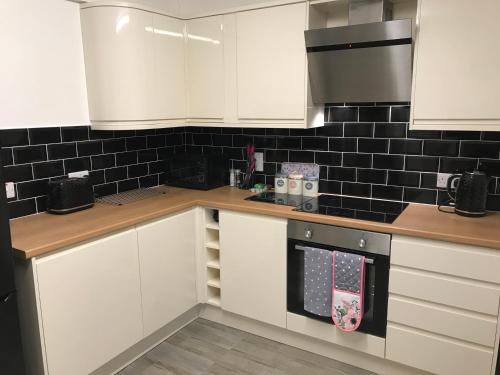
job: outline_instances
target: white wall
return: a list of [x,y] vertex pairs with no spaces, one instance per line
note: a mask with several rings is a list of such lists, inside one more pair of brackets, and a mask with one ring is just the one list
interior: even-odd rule
[[73,125],[88,125],[89,121],[79,11],[79,5],[63,0],[0,0],[0,45],[2,49],[0,60],[0,128]]

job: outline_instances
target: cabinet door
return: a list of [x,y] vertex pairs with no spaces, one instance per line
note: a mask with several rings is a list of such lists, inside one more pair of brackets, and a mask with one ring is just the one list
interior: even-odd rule
[[90,373],[143,338],[137,239],[136,230],[130,230],[73,248],[36,261],[36,265],[43,330],[43,334],[48,366],[48,371],[51,375],[68,374],[77,375]]
[[153,223],[138,227],[138,235],[142,298],[144,330],[145,337],[154,332],[197,304],[196,283],[195,241],[196,219],[195,210],[191,210]]
[[305,105],[305,92],[306,56],[304,34],[306,23],[306,3],[274,7],[237,13],[237,69],[238,91],[238,118],[243,119],[292,119],[297,120],[304,119]]
[[154,51],[153,68],[154,81],[153,82],[153,91],[148,96],[153,104],[153,112],[150,118],[157,119],[181,119],[186,117],[185,61],[184,21],[156,14],[153,14],[153,26],[147,29],[152,36],[154,41],[153,46]]
[[221,304],[223,309],[253,319],[282,327],[286,327],[286,274],[287,220],[225,211],[220,211],[220,247],[221,269]]
[[154,54],[153,49],[154,33],[150,32],[153,27],[153,14],[132,8],[110,7],[94,7],[81,10],[81,17],[90,117],[92,121],[128,121],[149,120],[153,118],[152,114],[153,102],[151,98],[154,79],[153,62]]
[[500,90],[500,76],[497,71],[500,64],[500,43],[498,37],[500,30],[498,19],[500,12],[500,3],[496,0],[483,0],[479,7],[473,7],[470,1],[464,0],[420,0],[418,35],[415,60],[413,96],[413,120],[412,125],[421,127],[447,130],[452,129],[488,130],[500,129]]
[[189,81],[188,86],[188,114],[189,118],[207,119],[222,119],[224,116],[224,46],[223,15],[189,20],[187,24],[187,68]]

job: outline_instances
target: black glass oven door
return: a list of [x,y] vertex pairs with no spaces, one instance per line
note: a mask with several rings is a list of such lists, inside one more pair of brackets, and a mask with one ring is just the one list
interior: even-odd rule
[[[350,250],[337,249],[336,250],[363,255],[368,259],[365,270],[365,282],[364,311],[363,320],[358,331],[381,337],[385,337],[386,333],[387,313],[388,287],[389,257],[375,254],[368,254]],[[328,317],[322,317],[308,312],[304,310],[304,252],[296,248],[306,246],[329,250],[331,251],[335,249],[322,245],[292,240],[288,240],[288,246],[287,279],[287,308],[289,312],[326,322],[333,324],[332,319]]]

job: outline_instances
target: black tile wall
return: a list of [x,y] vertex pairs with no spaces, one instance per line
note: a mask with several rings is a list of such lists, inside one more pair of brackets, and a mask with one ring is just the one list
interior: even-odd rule
[[[74,127],[18,129],[10,130],[0,130],[0,143],[2,147],[3,170],[6,182],[15,182],[16,198],[8,202],[11,218],[28,215],[46,210],[46,197],[47,185],[50,179],[61,177],[80,170],[90,170],[90,179],[94,186],[94,191],[97,196],[111,194],[136,188],[157,186],[161,181],[160,175],[163,171],[163,159],[175,152],[185,150],[184,129],[163,129],[144,131],[94,131],[84,125]],[[262,146],[273,146],[271,143]],[[211,137],[210,133],[206,136]]]
[[[409,103],[330,104],[325,111],[325,117],[328,121],[323,128],[302,130],[296,129],[185,128],[186,148],[193,152],[211,152],[217,150],[233,161],[233,167],[244,167],[244,149],[248,143],[254,143],[259,151],[264,151],[265,171],[257,174],[257,181],[272,184],[275,171],[279,169],[281,162],[313,161],[320,165],[320,189],[321,193],[344,194],[402,201],[436,204],[446,199],[445,191],[436,188],[437,173],[458,173],[479,167],[493,177],[492,190],[500,195],[500,132],[417,131],[408,129],[410,110]],[[500,210],[499,195],[491,195],[488,208]]]
[[264,152],[264,171],[257,174],[256,181],[272,184],[274,175],[282,162],[314,162],[320,165],[320,192],[325,193],[350,195],[419,203],[438,204],[448,197],[442,189],[436,189],[437,173],[458,173],[479,167],[493,177],[487,207],[500,211],[500,132],[448,131],[417,131],[408,129],[409,103],[351,103],[329,105],[324,112],[327,122],[324,127],[313,129],[285,129],[197,127],[173,128],[142,131],[94,131],[87,127],[0,130],[5,178],[16,183],[17,198],[9,202],[12,218],[45,211],[45,193],[48,180],[87,168],[96,194],[100,196],[136,188],[156,186],[162,182],[163,160],[176,152],[185,151],[196,153],[218,152],[226,156],[235,168],[244,168],[245,148],[249,142],[255,144],[257,151]]

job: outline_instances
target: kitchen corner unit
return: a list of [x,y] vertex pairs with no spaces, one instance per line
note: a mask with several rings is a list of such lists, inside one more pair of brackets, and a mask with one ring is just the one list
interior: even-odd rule
[[97,1],[82,5],[81,15],[90,115],[93,128],[103,130],[143,129],[180,126],[303,128],[324,126],[324,106],[311,103],[307,72],[304,33],[308,26],[308,4],[304,1],[288,4],[264,3],[257,9],[246,7],[221,14],[188,19],[181,19],[123,3],[118,4],[107,1]]

